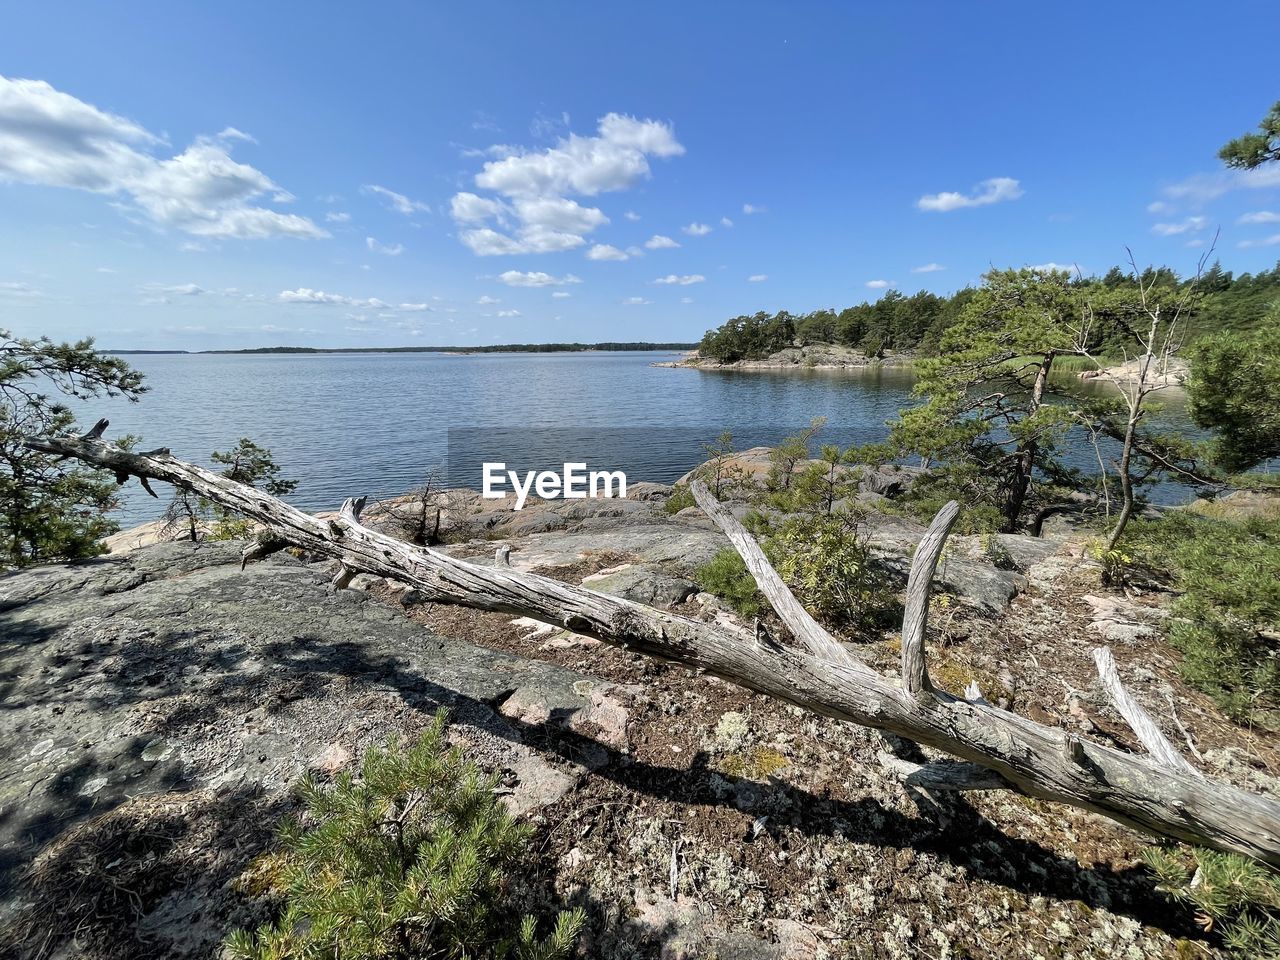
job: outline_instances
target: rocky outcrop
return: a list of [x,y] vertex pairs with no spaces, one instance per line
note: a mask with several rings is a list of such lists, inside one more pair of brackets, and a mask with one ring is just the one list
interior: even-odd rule
[[[425,725],[439,706],[449,707],[457,736],[488,765],[504,771],[509,803],[521,812],[559,799],[604,752],[583,739],[570,759],[550,761],[526,741],[545,741],[547,729],[626,728],[612,685],[559,667],[437,636],[359,591],[328,591],[328,571],[283,555],[240,571],[240,545],[173,543],[79,564],[37,568],[0,579],[0,693],[6,718],[0,738],[0,911],[0,953],[7,956],[23,933],[53,932],[39,912],[81,907],[65,888],[91,863],[108,875],[148,858],[159,887],[120,897],[125,924],[153,956],[207,955],[231,928],[254,918],[239,916],[228,884],[270,840],[274,824],[290,803],[289,785],[307,768],[330,774],[394,731],[405,736]],[[144,820],[154,838],[134,834]],[[137,956],[124,944],[116,955]]]
[[721,362],[713,358],[701,356],[696,350],[677,361],[656,362],[651,366],[711,370],[766,371],[854,370],[875,366],[904,366],[913,362],[909,354],[891,352],[883,357],[873,357],[860,350],[839,344],[814,343],[785,348],[762,359]]

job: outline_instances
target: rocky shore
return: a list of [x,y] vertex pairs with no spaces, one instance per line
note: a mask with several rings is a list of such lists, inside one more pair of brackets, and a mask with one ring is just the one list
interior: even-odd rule
[[713,358],[703,357],[695,349],[677,361],[654,362],[653,366],[660,367],[712,370],[765,371],[792,370],[798,371],[813,370],[829,371],[836,370],[857,370],[878,366],[906,366],[912,362],[912,357],[905,353],[891,353],[879,358],[869,356],[860,350],[836,344],[811,344],[803,346],[790,347],[759,360],[742,360],[724,363]]
[[[1043,956],[1177,957],[1203,933],[1161,898],[1137,863],[1144,839],[1099,817],[1006,794],[921,796],[877,762],[884,742],[869,730],[825,720],[706,677],[609,647],[556,626],[439,604],[378,578],[358,577],[350,590],[331,591],[329,565],[281,554],[240,571],[238,543],[169,543],[138,547],[85,563],[44,567],[0,577],[0,681],[6,716],[0,749],[0,956],[215,957],[228,930],[264,919],[271,904],[244,879],[272,844],[276,823],[296,807],[290,787],[305,770],[332,777],[389,733],[412,736],[442,704],[451,710],[457,744],[502,776],[505,802],[536,825],[536,868],[514,881],[526,903],[580,902],[590,915],[587,957],[1026,957],[1029,943]],[[970,680],[1011,710],[1130,745],[1131,736],[1097,685],[1089,651],[1101,638],[1115,645],[1129,688],[1164,717],[1171,701],[1213,773],[1268,791],[1280,758],[1268,740],[1226,724],[1207,700],[1183,687],[1157,629],[1164,612],[1157,601],[1106,592],[1069,527],[1044,538],[1002,536],[999,568],[981,538],[957,537],[942,568],[934,652],[936,682],[959,693]],[[696,508],[667,513],[668,486],[639,483],[627,500],[540,501],[519,512],[462,490],[450,493],[448,552],[487,564],[505,546],[512,566],[710,620],[735,614],[695,584],[696,570],[727,544]],[[867,523],[874,554],[892,570],[904,571],[923,526],[882,512]],[[367,522],[398,536],[420,528],[422,503],[408,497],[369,507]],[[865,476],[857,498],[870,507],[899,495],[914,474],[891,466]],[[888,674],[896,674],[895,632],[848,638],[858,656]]]

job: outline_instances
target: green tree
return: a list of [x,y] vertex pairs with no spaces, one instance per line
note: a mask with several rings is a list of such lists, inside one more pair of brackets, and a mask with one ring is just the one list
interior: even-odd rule
[[1191,367],[1188,388],[1190,414],[1197,425],[1215,432],[1213,459],[1224,469],[1231,472],[1244,472],[1271,458],[1280,457],[1280,303],[1276,303],[1261,326],[1251,333],[1220,333],[1197,343],[1190,352]]
[[[206,532],[214,540],[241,539],[250,535],[252,525],[225,508],[213,504],[188,490],[175,488],[174,495],[163,517],[165,521],[160,533],[161,539],[188,539],[196,543]],[[213,452],[210,458],[212,462],[226,466],[221,475],[248,486],[259,487],[274,496],[284,496],[296,489],[297,481],[281,479],[281,466],[276,463],[270,450],[242,437],[235,448],[227,452]]]
[[97,354],[91,338],[72,343],[56,343],[44,336],[38,339],[18,338],[0,329],[0,566],[18,567],[44,562],[88,557],[101,553],[101,538],[119,529],[105,513],[115,505],[117,485],[110,475],[25,449],[24,440],[68,433],[75,427],[75,415],[61,398],[125,397],[135,401],[145,390],[142,375],[121,359]]
[[300,787],[313,826],[305,831],[295,823],[285,829],[285,851],[267,865],[275,889],[287,898],[283,917],[255,933],[239,930],[228,939],[228,954],[242,960],[413,960],[424,957],[436,960],[554,960],[568,956],[586,920],[582,910],[561,913],[547,938],[538,939],[535,917],[520,917],[506,895],[509,878],[519,870],[533,828],[510,817],[495,794],[498,777],[486,774],[445,743],[445,715],[442,710],[417,743],[405,750],[392,740],[386,750],[371,749],[363,760],[359,780],[344,772],[330,789],[308,776]]
[[894,446],[934,463],[976,501],[998,509],[1005,532],[1018,529],[1036,473],[1063,473],[1054,450],[1072,420],[1062,405],[1048,402],[1049,377],[1056,357],[1073,352],[1083,311],[1082,297],[1067,273],[1026,270],[991,270],[984,278],[984,284],[940,340],[940,357],[921,361],[915,394],[927,399],[920,406],[903,411],[890,432]]
[[1227,166],[1235,168],[1251,169],[1280,160],[1280,102],[1277,102],[1259,124],[1258,131],[1245,134],[1225,144],[1219,151],[1219,156]]

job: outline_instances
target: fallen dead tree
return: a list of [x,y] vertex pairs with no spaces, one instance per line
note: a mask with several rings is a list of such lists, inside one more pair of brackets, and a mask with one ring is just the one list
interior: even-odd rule
[[925,643],[931,579],[959,507],[951,502],[939,512],[915,553],[908,581],[900,680],[888,679],[855,658],[802,608],[745,528],[698,482],[691,486],[698,504],[725,532],[782,622],[802,647],[781,644],[764,632],[724,628],[501,565],[482,566],[373,532],[359,522],[364,500],[347,500],[336,520],[313,517],[267,494],[171,456],[167,448],[134,454],[101,439],[108,423],[103,419],[85,436],[28,442],[32,449],[79,460],[114,472],[120,483],[135,475],[151,493],[149,479],[169,482],[260,522],[265,532],[243,554],[246,563],[291,545],[334,558],[341,564],[333,585],[344,587],[358,571],[393,579],[415,587],[431,600],[536,618],[640,654],[676,663],[826,716],[885,731],[951,754],[960,760],[919,765],[885,758],[907,783],[929,790],[1007,789],[1093,811],[1154,835],[1243,854],[1280,868],[1280,802],[1207,778],[1192,768],[1122,685],[1109,650],[1096,651],[1100,675],[1117,708],[1148,752],[1143,756],[1104,746],[992,706],[972,687],[962,699],[933,687],[928,673]]

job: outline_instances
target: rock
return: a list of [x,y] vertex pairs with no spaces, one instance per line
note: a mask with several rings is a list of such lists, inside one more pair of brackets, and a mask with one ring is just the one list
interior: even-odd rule
[[[208,956],[230,927],[231,881],[271,840],[272,826],[288,805],[291,785],[308,767],[328,773],[343,769],[393,732],[408,738],[428,724],[438,706],[448,706],[453,725],[485,764],[514,772],[520,783],[513,802],[522,811],[562,795],[584,764],[549,763],[523,741],[546,739],[540,725],[551,716],[566,726],[584,709],[593,729],[626,736],[622,693],[572,671],[438,636],[411,622],[398,610],[355,590],[329,592],[325,563],[309,566],[282,552],[240,571],[240,543],[167,543],[76,564],[41,567],[0,577],[0,677],[4,677],[5,721],[0,736],[0,930],[12,930],[28,895],[19,879],[43,850],[73,857],[82,830],[119,810],[128,829],[146,831],[147,817],[163,797],[178,797],[194,808],[216,810],[231,790],[277,812],[252,814],[253,828],[229,841],[215,826],[249,815],[247,808],[222,822],[184,819],[183,864],[216,860],[217,868],[180,866],[165,874],[164,913],[144,911],[111,925],[115,956],[138,955],[144,928],[152,955]],[[542,711],[504,717],[489,705],[505,701],[539,702]],[[187,915],[197,904],[208,921],[196,934],[163,918]],[[102,886],[90,874],[64,896]],[[610,758],[600,747],[588,762],[602,764]]]
[[890,499],[898,497],[910,490],[918,478],[928,472],[924,468],[901,465],[888,464],[863,469],[859,485],[860,493],[884,497]]
[[669,607],[683,602],[698,591],[696,584],[685,578],[667,575],[647,566],[629,564],[612,572],[603,572],[589,576],[582,581],[583,585],[594,590],[653,606]]

